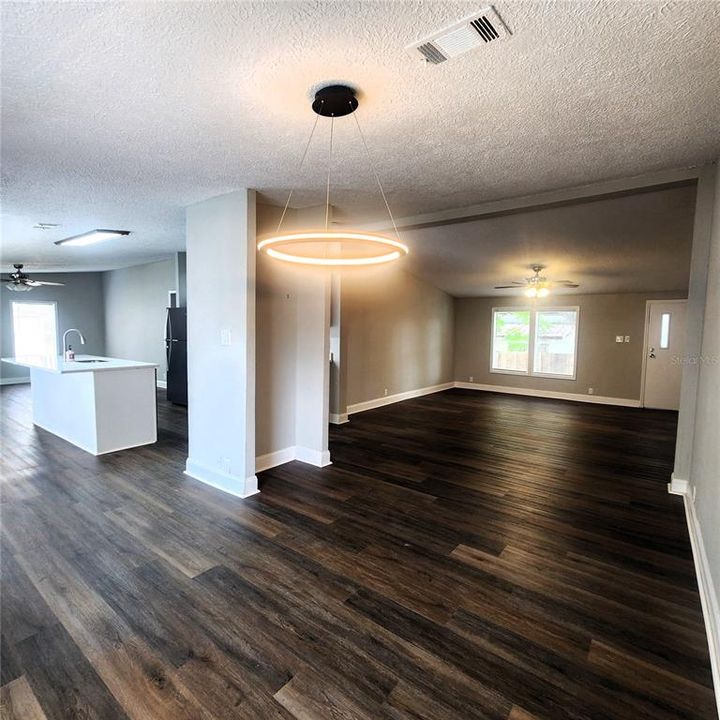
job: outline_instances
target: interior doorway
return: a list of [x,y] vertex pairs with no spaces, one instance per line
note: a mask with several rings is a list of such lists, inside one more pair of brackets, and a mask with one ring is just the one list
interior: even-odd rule
[[684,350],[687,304],[687,300],[652,300],[647,302],[643,368],[642,397],[642,406],[648,408],[674,410],[679,409],[683,351]]

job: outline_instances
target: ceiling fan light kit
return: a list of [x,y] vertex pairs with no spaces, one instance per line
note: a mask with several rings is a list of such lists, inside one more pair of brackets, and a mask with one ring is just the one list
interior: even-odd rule
[[511,285],[495,286],[495,289],[522,289],[525,296],[532,299],[540,298],[544,298],[550,295],[551,288],[577,288],[579,285],[568,280],[562,280],[552,281],[540,274],[547,266],[536,264],[531,266],[534,275],[525,279],[524,281],[512,281]]
[[[346,85],[330,85],[317,90],[311,107],[317,116],[301,159],[298,174],[302,169],[320,117],[330,118],[330,124],[324,229],[300,232],[282,233],[281,229],[294,191],[290,191],[275,233],[261,239],[257,245],[258,250],[275,259],[295,264],[340,268],[376,265],[394,261],[408,254],[408,248],[400,239],[396,224],[358,120],[354,113],[359,104],[354,90]],[[394,238],[381,234],[356,231],[329,230],[330,192],[335,118],[353,115],[357,129],[394,230]]]
[[17,292],[26,292],[31,290],[36,287],[47,286],[63,287],[65,283],[32,280],[27,273],[23,273],[24,264],[14,264],[15,270],[9,276],[5,283],[6,289]]

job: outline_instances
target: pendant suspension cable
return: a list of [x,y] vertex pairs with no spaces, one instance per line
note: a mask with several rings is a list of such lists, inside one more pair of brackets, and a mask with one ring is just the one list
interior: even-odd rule
[[356,111],[351,114],[355,120],[358,132],[364,146],[371,169],[374,175],[387,211],[393,226],[396,237],[400,240],[400,235],[394,218],[377,171],[375,167],[363,132],[360,125]]
[[328,166],[326,192],[326,202],[325,225],[325,230],[328,231],[329,219],[329,209],[330,189],[331,169],[333,150],[334,122],[334,116],[331,117],[330,136],[329,147]]
[[[314,123],[308,140],[297,170],[298,180],[301,171],[317,126],[320,115],[316,115]],[[286,202],[277,227],[276,232],[280,231],[286,213],[295,188],[292,188],[289,193],[288,198]]]

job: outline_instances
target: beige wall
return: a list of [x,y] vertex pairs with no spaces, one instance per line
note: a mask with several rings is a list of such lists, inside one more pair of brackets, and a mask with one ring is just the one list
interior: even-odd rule
[[342,332],[347,342],[343,360],[347,360],[346,398],[349,405],[376,399],[390,395],[452,381],[453,331],[453,300],[448,294],[413,277],[395,265],[344,273],[342,280]]
[[[327,361],[329,354],[329,275],[327,271],[282,263],[258,252],[256,282],[256,457],[292,448],[303,448],[319,459],[327,448],[327,429],[329,373]],[[298,229],[313,223],[313,218],[325,218],[323,208],[289,209],[283,222],[283,229]],[[276,230],[282,208],[265,205],[257,205],[257,236]]]
[[[469,382],[471,375],[475,383],[560,392],[587,394],[589,386],[595,390],[593,395],[636,400],[640,398],[646,300],[677,298],[682,296],[676,293],[573,295],[561,296],[537,302],[538,308],[564,305],[580,307],[577,369],[577,380],[569,380],[491,373],[489,369],[492,307],[527,306],[528,302],[526,298],[459,298],[455,300],[455,335],[454,380]],[[631,336],[630,342],[620,344],[615,342],[615,335]]]

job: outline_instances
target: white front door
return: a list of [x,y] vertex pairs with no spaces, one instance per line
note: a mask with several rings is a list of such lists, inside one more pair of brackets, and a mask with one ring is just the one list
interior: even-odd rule
[[646,339],[645,376],[643,396],[643,406],[648,408],[678,410],[679,406],[682,369],[681,359],[684,349],[687,301],[648,301]]

